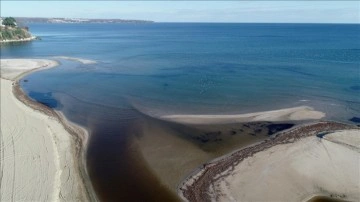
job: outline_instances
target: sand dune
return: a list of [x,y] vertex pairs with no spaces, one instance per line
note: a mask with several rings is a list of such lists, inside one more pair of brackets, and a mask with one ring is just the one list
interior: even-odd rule
[[10,59],[9,60],[1,59],[1,113],[0,166],[0,201],[87,201],[88,197],[78,166],[81,165],[75,155],[76,152],[74,138],[66,130],[55,118],[41,113],[25,105],[20,101],[16,99],[12,91],[13,87],[13,82],[27,72],[42,68],[48,68],[58,65],[55,61],[46,60]]

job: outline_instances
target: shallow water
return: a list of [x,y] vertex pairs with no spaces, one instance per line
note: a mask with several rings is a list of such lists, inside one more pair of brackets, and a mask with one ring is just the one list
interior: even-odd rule
[[[348,122],[351,117],[358,117],[360,110],[359,90],[360,36],[360,25],[316,24],[209,24],[156,23],[152,24],[35,24],[29,25],[34,34],[40,36],[43,40],[14,46],[1,47],[1,58],[23,58],[62,56],[77,57],[96,60],[98,64],[82,64],[78,62],[60,59],[61,65],[55,68],[37,72],[26,77],[21,84],[25,92],[34,99],[64,113],[68,119],[84,126],[90,130],[91,137],[87,159],[89,171],[96,189],[101,199],[145,200],[173,199],[174,196],[152,172],[139,150],[134,143],[134,128],[139,128],[148,118],[137,111],[138,109],[153,116],[164,114],[195,114],[226,113],[230,114],[269,110],[302,105],[308,105],[327,113],[326,119],[338,120]],[[208,150],[208,146],[198,146],[202,151],[215,152],[217,147]],[[160,122],[165,126],[169,124]]]

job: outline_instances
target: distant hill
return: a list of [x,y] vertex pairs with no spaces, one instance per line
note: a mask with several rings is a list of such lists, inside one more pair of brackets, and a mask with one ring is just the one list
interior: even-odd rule
[[136,20],[116,19],[93,19],[73,18],[39,18],[21,17],[15,17],[16,21],[24,24],[31,23],[153,23],[153,21],[141,20]]

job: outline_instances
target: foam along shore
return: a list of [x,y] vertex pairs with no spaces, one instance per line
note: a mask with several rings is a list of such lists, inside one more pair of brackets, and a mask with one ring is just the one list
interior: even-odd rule
[[249,122],[262,121],[294,121],[305,120],[320,119],[325,117],[325,113],[317,111],[310,107],[306,106],[299,106],[301,107],[288,108],[277,110],[244,114],[224,115],[193,115],[189,114],[179,115],[164,115],[159,117],[160,119],[173,122],[185,124],[214,124],[237,123]]
[[[86,180],[81,153],[79,149],[83,148],[81,138],[69,133],[70,130],[59,122],[59,116],[55,116],[50,113],[56,114],[48,108],[41,109],[40,103],[36,111],[33,107],[37,105],[34,101],[31,108],[24,104],[26,97],[21,91],[17,83],[20,78],[29,72],[56,66],[57,62],[49,60],[31,59],[1,59],[1,109],[0,170],[0,201],[87,201],[91,198],[90,189]],[[71,126],[72,129],[77,128],[79,134],[87,132],[83,129],[76,126]],[[22,101],[18,100],[19,97],[24,99]],[[45,114],[39,111],[50,112]]]
[[307,201],[316,196],[322,196],[349,201],[360,201],[360,180],[359,176],[360,164],[360,127],[332,122],[321,122],[295,128],[278,135],[273,139],[239,150],[216,161],[210,162],[187,178],[179,188],[179,194],[186,201],[208,201],[212,199],[219,201]]
[[31,36],[31,37],[19,39],[13,40],[0,40],[0,44],[4,43],[8,43],[21,42],[25,42],[32,41],[37,39],[37,37],[33,36]]

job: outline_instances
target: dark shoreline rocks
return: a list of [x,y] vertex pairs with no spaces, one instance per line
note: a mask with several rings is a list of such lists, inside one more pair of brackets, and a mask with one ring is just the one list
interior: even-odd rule
[[360,117],[352,117],[352,118],[348,120],[355,123],[360,123]]

